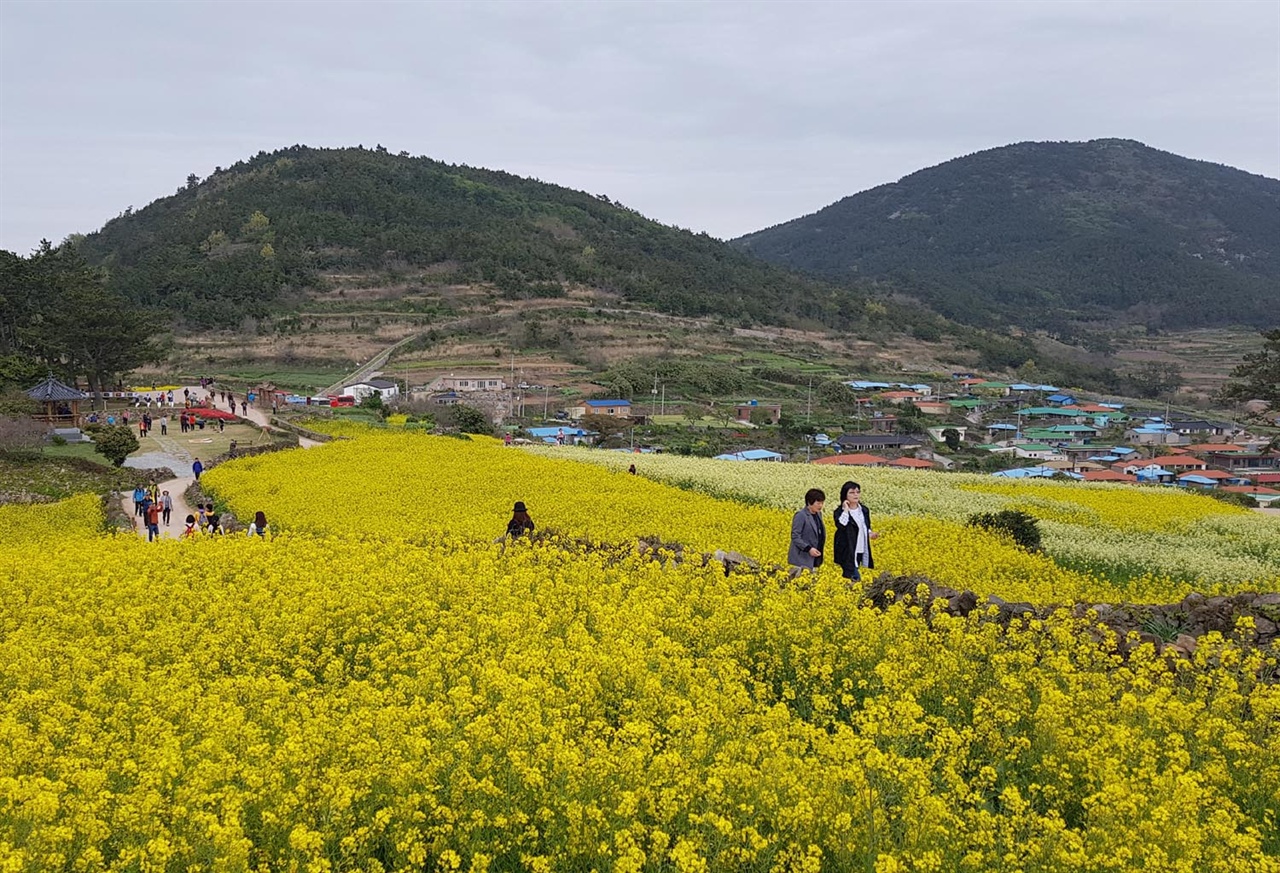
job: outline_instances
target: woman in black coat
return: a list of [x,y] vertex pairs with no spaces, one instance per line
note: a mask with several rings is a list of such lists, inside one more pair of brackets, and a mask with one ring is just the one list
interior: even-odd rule
[[860,484],[848,480],[841,488],[841,501],[834,511],[835,532],[834,537],[834,561],[842,567],[844,577],[853,580],[861,580],[860,567],[874,569],[871,542],[880,535],[872,530],[869,510],[860,503]]

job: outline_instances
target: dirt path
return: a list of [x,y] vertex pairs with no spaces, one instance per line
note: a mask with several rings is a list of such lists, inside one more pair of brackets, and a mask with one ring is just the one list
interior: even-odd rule
[[[166,527],[161,521],[160,538],[179,538],[185,526],[185,519],[188,514],[194,515],[193,509],[184,498],[184,492],[195,480],[189,466],[195,459],[188,447],[172,436],[159,436],[154,431],[150,438],[155,440],[163,454],[172,458],[183,469],[175,469],[181,476],[158,483],[160,492],[168,491],[173,503],[170,524]],[[146,527],[141,518],[134,515],[131,492],[121,492],[119,497],[126,514],[135,519],[135,530],[143,540],[147,537]],[[269,411],[251,406],[244,413],[242,417],[264,429],[269,426]],[[196,386],[186,386],[192,398],[203,397],[210,393]],[[311,448],[324,444],[301,436],[298,445],[303,448]],[[182,409],[170,410],[170,425],[177,428],[176,418]],[[213,392],[215,403],[220,400],[217,392]]]
[[[180,537],[185,525],[185,519],[188,514],[195,514],[184,498],[184,492],[194,481],[194,477],[189,475],[158,483],[160,492],[168,491],[171,498],[173,507],[168,526],[161,519],[160,526],[160,539],[176,539]],[[135,532],[143,539],[147,539],[147,531],[143,519],[135,515],[131,492],[123,492],[120,496],[121,507],[134,521]]]

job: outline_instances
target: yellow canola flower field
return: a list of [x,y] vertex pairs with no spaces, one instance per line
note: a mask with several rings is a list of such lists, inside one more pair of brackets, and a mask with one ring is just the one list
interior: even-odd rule
[[[525,501],[536,524],[594,542],[633,545],[637,539],[655,537],[706,553],[720,549],[737,551],[766,565],[785,565],[792,511],[724,500],[574,460],[543,458],[488,439],[465,440],[363,429],[350,429],[359,437],[299,453],[273,453],[222,465],[205,473],[201,481],[243,519],[262,509],[277,528],[320,534],[365,531],[410,539],[441,534],[475,542],[489,542],[503,533],[515,500]],[[914,517],[876,521],[883,534],[875,548],[876,569],[905,574],[923,574],[942,583],[1011,599],[1048,603],[1080,600],[1167,599],[1182,589],[1170,580],[1143,578],[1130,583],[1122,593],[1104,577],[1059,566],[1046,556],[1029,554],[996,536],[943,520]],[[839,576],[839,567],[825,566],[823,572]],[[793,483],[801,497],[808,485]],[[613,453],[587,452],[592,458]]]
[[[1280,871],[1280,688],[1275,655],[1206,636],[1192,661],[1169,662],[1143,647],[1124,661],[1066,614],[1005,630],[995,623],[865,608],[829,573],[803,587],[585,546],[570,540],[496,546],[428,530],[447,517],[459,532],[490,533],[489,491],[526,494],[485,474],[450,496],[448,511],[356,500],[362,489],[317,477],[356,477],[373,493],[398,456],[395,444],[361,441],[214,468],[220,495],[259,482],[287,531],[272,538],[212,537],[186,542],[103,536],[91,541],[92,560],[38,536],[5,542],[0,587],[0,870],[223,871],[959,871]],[[592,497],[606,471],[555,464],[512,451],[509,460],[551,510],[561,487]],[[295,505],[292,488],[310,482],[313,502]],[[322,497],[330,485],[353,503],[345,508]],[[20,509],[57,524],[55,509]],[[5,532],[22,527],[3,511]]]
[[0,543],[9,548],[39,545],[53,551],[60,551],[75,546],[74,540],[100,537],[103,528],[104,516],[101,499],[93,494],[82,494],[56,503],[34,504],[0,505]]
[[[981,565],[991,546],[976,540],[964,523],[974,513],[1014,509],[1030,513],[1041,522],[1045,550],[1060,572],[1073,570],[1066,585],[1045,575],[1045,595],[1024,597],[985,585],[980,574],[970,588],[1044,603],[1065,596],[1073,584],[1078,595],[1143,602],[1173,601],[1191,591],[1226,592],[1243,589],[1280,592],[1280,521],[1191,492],[1176,489],[1093,483],[1066,483],[1038,480],[1003,482],[988,476],[879,468],[722,461],[665,455],[640,455],[576,448],[541,447],[528,450],[542,456],[578,460],[618,471],[635,462],[641,476],[697,492],[783,509],[798,507],[805,489],[817,486],[836,498],[843,481],[854,480],[862,486],[863,502],[873,510],[873,523],[887,532],[895,530],[899,519],[911,519],[919,554],[911,560],[918,566],[933,563],[940,581],[960,579],[959,570],[971,561]],[[972,541],[971,550],[948,551],[956,541]],[[1109,583],[1090,587],[1077,581],[1090,576]]]

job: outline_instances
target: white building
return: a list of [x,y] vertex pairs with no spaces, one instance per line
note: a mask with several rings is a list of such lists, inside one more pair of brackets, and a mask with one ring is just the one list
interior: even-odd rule
[[343,394],[353,396],[359,402],[375,394],[381,397],[385,401],[399,396],[400,392],[398,384],[389,380],[376,378],[343,386]]
[[478,391],[497,392],[505,391],[507,387],[506,383],[500,376],[476,374],[451,374],[439,377],[426,386],[426,390],[431,393],[452,391],[459,392],[474,392]]

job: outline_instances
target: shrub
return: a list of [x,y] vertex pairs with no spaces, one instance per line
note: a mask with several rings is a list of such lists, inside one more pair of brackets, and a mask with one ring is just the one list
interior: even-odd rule
[[1003,510],[995,513],[979,513],[971,515],[968,520],[968,525],[1006,534],[1010,536],[1018,546],[1032,552],[1040,551],[1041,546],[1041,532],[1036,518],[1024,512],[1016,510]]
[[1246,508],[1256,508],[1260,505],[1255,498],[1246,493],[1223,491],[1216,489],[1205,490],[1205,495],[1224,503],[1239,506]]
[[139,443],[130,428],[123,426],[116,426],[103,429],[94,435],[95,451],[102,455],[116,467],[121,467],[125,459],[139,448]]

